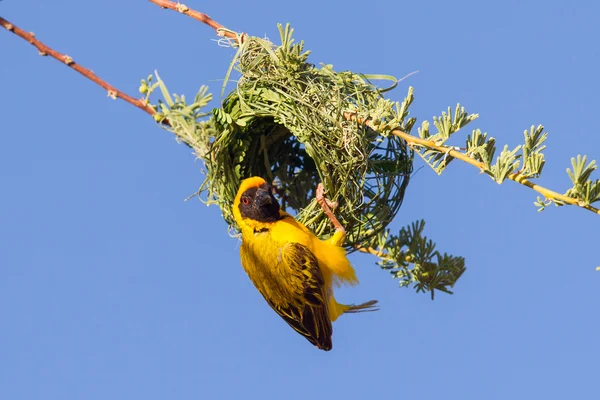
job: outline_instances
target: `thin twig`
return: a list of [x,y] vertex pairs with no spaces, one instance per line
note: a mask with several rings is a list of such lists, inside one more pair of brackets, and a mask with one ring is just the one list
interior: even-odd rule
[[129,103],[153,116],[156,112],[153,108],[142,99],[136,99],[119,90],[94,74],[93,72],[77,63],[69,56],[52,49],[35,38],[35,35],[31,32],[26,32],[0,16],[0,25],[9,31],[20,37],[28,42],[38,49],[41,56],[49,56],[63,63],[106,90],[109,96],[113,99],[119,98]]
[[217,35],[230,38],[238,42],[243,41],[244,34],[239,34],[236,32],[228,29],[208,16],[208,15],[191,9],[179,2],[164,0],[148,0],[151,2],[161,7],[173,10],[189,16],[207,25],[216,30]]
[[[486,170],[485,164],[476,160],[461,152],[456,150],[451,147],[438,145],[433,141],[420,138],[409,134],[398,129],[394,129],[391,133],[405,140],[411,146],[415,145],[422,146],[444,153],[478,168],[482,171]],[[567,204],[574,205],[600,215],[600,209],[587,205],[581,204],[578,199],[566,196],[562,194],[558,193],[539,185],[535,184],[519,173],[510,173],[507,178],[540,193],[548,199],[558,200]],[[344,117],[349,120],[356,120],[356,113],[345,112]],[[369,120],[364,123],[372,129],[374,128]],[[364,122],[359,120],[358,122]]]

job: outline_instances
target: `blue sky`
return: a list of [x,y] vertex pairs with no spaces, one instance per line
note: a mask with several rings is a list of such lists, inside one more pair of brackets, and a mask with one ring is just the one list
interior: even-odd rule
[[[424,217],[427,232],[443,251],[466,256],[468,269],[455,288],[456,295],[431,298],[400,287],[366,255],[351,256],[362,284],[339,295],[347,302],[380,299],[380,312],[342,317],[335,325],[333,352],[317,351],[270,310],[243,272],[238,259],[239,242],[229,236],[218,209],[195,201],[182,201],[202,183],[201,163],[144,113],[123,102],[110,100],[100,88],[52,59],[39,57],[33,47],[2,29],[0,33],[0,115],[0,181],[3,189],[0,199],[0,397],[4,399],[302,399],[309,398],[531,399],[593,398],[598,389],[600,274],[598,216],[577,208],[551,208],[539,214],[533,205],[537,194],[510,181],[500,187],[471,167],[455,162],[440,179],[426,167],[414,176],[393,229]],[[188,6],[207,13],[231,29],[277,40],[276,22],[290,22],[312,52],[311,62],[333,63],[335,68],[400,76],[419,69],[390,98],[401,99],[408,84],[416,87],[413,114],[422,121],[459,102],[482,117],[472,124],[512,147],[522,142],[524,128],[542,123],[550,133],[542,184],[562,192],[570,186],[565,170],[579,152],[600,159],[600,138],[593,125],[600,103],[598,2],[517,1],[495,2],[387,1],[330,3],[309,0],[302,2],[187,2]],[[140,79],[157,69],[172,91],[192,96],[201,84],[208,84],[217,95],[233,50],[216,46],[214,32],[198,22],[146,2],[104,2],[2,0],[0,15],[65,53],[121,89],[136,96]]]

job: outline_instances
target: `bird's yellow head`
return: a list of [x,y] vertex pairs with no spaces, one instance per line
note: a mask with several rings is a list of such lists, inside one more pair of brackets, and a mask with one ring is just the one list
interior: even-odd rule
[[235,220],[241,228],[247,227],[255,229],[261,229],[268,226],[268,225],[281,219],[280,205],[275,198],[272,192],[272,187],[263,179],[259,177],[252,177],[244,180],[241,184],[233,204],[233,212]]

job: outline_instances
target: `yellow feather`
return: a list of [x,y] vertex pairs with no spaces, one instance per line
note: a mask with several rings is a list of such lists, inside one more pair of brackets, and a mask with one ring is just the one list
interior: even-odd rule
[[335,299],[333,291],[334,284],[345,284],[354,285],[359,282],[342,246],[344,234],[338,231],[329,241],[322,241],[290,215],[280,210],[278,219],[273,222],[265,222],[243,215],[240,205],[243,197],[254,188],[266,187],[266,183],[262,178],[254,177],[243,181],[234,200],[233,213],[242,233],[241,259],[242,265],[251,280],[272,308],[297,331],[318,347],[324,350],[331,349],[331,323],[344,313],[348,313],[375,310],[376,300],[356,306],[340,304]]

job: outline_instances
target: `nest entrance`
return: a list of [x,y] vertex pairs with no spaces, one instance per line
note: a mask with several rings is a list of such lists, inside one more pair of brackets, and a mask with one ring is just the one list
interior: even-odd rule
[[310,203],[311,188],[307,187],[306,183],[318,183],[320,179],[314,160],[307,155],[305,146],[283,125],[275,123],[273,117],[263,117],[258,119],[246,130],[251,133],[242,135],[250,139],[244,160],[243,177],[260,176],[273,184],[277,190],[277,194],[280,198],[280,203],[286,211],[296,214]]

